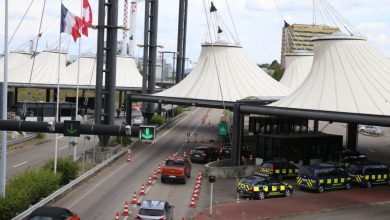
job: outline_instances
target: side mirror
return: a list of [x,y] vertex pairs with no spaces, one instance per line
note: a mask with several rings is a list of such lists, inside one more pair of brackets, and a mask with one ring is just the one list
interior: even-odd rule
[[49,121],[47,124],[48,130],[52,132],[56,131],[55,130],[55,123],[53,121]]
[[130,125],[126,125],[125,128],[126,135],[130,136],[131,134],[131,126]]
[[171,208],[175,208],[175,206],[173,205],[168,206]]

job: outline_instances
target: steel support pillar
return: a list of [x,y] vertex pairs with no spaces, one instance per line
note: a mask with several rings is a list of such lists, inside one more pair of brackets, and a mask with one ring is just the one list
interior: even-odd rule
[[18,101],[18,91],[19,91],[17,87],[15,87],[14,90],[14,105],[16,108],[16,104]]
[[[95,124],[114,125],[115,109],[115,94],[116,72],[116,63],[117,41],[118,17],[118,0],[99,0],[98,36],[97,45],[97,64],[96,68],[95,109]],[[99,136],[100,143],[104,146],[108,145],[109,136]],[[106,55],[105,64],[106,62],[105,69],[103,68],[104,60],[104,54]],[[103,91],[103,72],[104,74],[105,83]],[[105,24],[105,19],[107,13],[107,24]],[[104,41],[105,37],[105,29],[106,31],[106,42]],[[103,105],[103,96],[104,98],[104,108]]]
[[[1,98],[0,99],[0,118],[3,114],[3,108],[2,107],[3,103],[3,99]],[[2,88],[3,86],[3,82],[0,82],[0,97],[4,97],[3,96],[3,92]]]
[[242,136],[243,117],[240,112],[240,104],[235,104],[233,110],[233,123],[232,134],[233,132],[232,141],[232,149],[231,158],[234,165],[240,165],[241,154]]
[[[158,17],[158,0],[145,0],[145,15],[144,38],[144,44],[143,69],[144,73],[143,84],[143,94],[155,94],[156,74],[156,67],[157,45]],[[154,113],[154,105],[147,103],[145,107],[143,104],[143,111],[145,114],[146,122],[150,124],[152,116]]]
[[188,0],[179,0],[179,5],[178,26],[178,31],[177,48],[178,56],[177,54],[176,71],[176,83],[178,83],[182,80],[183,72],[184,74],[185,62],[185,52],[186,34],[187,18],[187,14],[188,6],[187,8]]
[[47,88],[46,91],[46,102],[50,102],[50,88]]
[[125,109],[126,115],[126,124],[131,125],[132,111],[132,97],[131,95],[127,95],[126,98],[125,102],[126,110]]
[[346,143],[347,149],[351,150],[355,150],[357,149],[358,139],[358,132],[357,127],[358,129],[357,123],[348,123],[347,126],[347,132],[346,139],[347,137]]
[[319,131],[318,127],[319,129],[319,121],[318,120],[314,120],[313,129],[314,132],[318,132]]

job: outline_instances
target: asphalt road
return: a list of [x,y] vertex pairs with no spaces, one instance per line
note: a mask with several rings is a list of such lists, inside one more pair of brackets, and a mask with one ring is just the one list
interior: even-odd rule
[[[152,174],[157,167],[164,160],[174,153],[179,152],[179,156],[183,151],[187,151],[198,144],[186,144],[187,133],[198,133],[197,138],[201,138],[206,135],[210,135],[211,123],[209,126],[207,119],[208,109],[197,108],[190,114],[182,117],[173,125],[160,132],[157,136],[157,140],[152,144],[143,144],[132,151],[132,155],[133,159],[131,163],[126,162],[127,157],[123,157],[115,162],[106,169],[76,189],[54,204],[56,206],[66,207],[80,215],[81,219],[113,219],[116,212],[122,213],[125,201],[131,202],[134,191],[139,193],[142,182],[146,184],[148,176]],[[175,206],[174,213],[175,219],[178,219],[186,213],[192,194],[195,178],[191,178],[189,182],[185,185],[179,184],[163,184],[156,180],[153,186],[146,188],[147,193],[146,198],[164,200],[171,202]],[[121,219],[131,219],[137,210],[136,206],[130,204],[130,208],[131,216],[121,217]],[[196,177],[196,171],[201,170],[204,165],[193,164],[193,169],[192,176]],[[137,195],[138,202],[142,199]],[[215,115],[220,116],[221,112]]]
[[[55,134],[46,134],[51,136],[49,141],[44,143],[23,148],[14,152],[7,153],[7,178],[12,176],[23,171],[28,168],[34,168],[42,166],[45,162],[51,159],[54,159]],[[69,142],[73,140],[69,137],[65,137],[61,135],[58,135],[58,158],[73,156],[73,147],[69,147]],[[78,140],[77,155],[81,155],[83,152],[83,135]],[[90,141],[86,141],[85,146],[86,150],[92,148],[93,144],[93,137]],[[95,138],[95,142],[97,143],[99,139]]]

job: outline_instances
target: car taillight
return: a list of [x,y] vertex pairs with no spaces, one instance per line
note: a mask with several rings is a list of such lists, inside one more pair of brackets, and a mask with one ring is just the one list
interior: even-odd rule
[[162,217],[158,220],[166,220],[166,217]]
[[201,155],[206,157],[208,155],[204,153]]
[[274,172],[275,168],[274,170],[274,164],[272,164],[271,167],[271,172]]
[[135,220],[142,220],[142,219],[138,214],[135,218]]

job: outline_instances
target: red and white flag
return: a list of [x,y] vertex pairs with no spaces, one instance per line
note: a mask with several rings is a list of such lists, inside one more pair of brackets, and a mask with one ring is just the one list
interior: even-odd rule
[[73,38],[75,42],[76,42],[79,37],[81,37],[80,33],[79,31],[83,23],[82,19],[80,17],[76,16],[72,13],[62,4],[61,7],[61,27],[60,32],[68,33],[68,34],[72,35]]
[[92,26],[92,10],[88,0],[83,0],[83,5],[82,18],[83,22],[82,27],[82,33],[83,35],[88,36],[88,27]]

